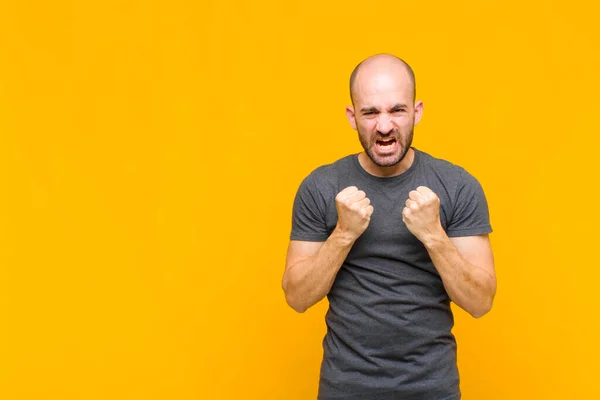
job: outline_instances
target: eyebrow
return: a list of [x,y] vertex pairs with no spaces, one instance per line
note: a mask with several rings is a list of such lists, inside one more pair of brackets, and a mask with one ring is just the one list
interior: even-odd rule
[[401,103],[398,103],[391,108],[392,110],[399,109],[406,109],[407,107],[406,105]]
[[372,112],[376,112],[379,110],[375,107],[363,107],[365,108],[361,108],[361,112],[364,113]]
[[[365,107],[360,110],[363,113],[374,112],[378,112],[379,110],[375,107]],[[398,103],[389,109],[391,110],[406,109],[407,107],[406,105],[401,103]]]

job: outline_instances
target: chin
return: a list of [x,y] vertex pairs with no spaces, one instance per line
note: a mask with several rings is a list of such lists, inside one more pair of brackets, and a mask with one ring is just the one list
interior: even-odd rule
[[401,162],[404,158],[407,152],[400,152],[396,154],[391,154],[387,156],[382,156],[373,154],[369,151],[367,153],[372,162],[379,167],[392,167],[396,165]]

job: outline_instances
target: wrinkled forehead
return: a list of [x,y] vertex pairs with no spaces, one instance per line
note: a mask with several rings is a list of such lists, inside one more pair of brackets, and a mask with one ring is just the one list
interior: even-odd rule
[[413,84],[408,73],[404,70],[393,69],[395,70],[388,70],[366,71],[359,73],[355,82],[354,93],[354,97],[355,105],[384,106],[400,103],[408,105],[414,101],[413,96],[414,91]]

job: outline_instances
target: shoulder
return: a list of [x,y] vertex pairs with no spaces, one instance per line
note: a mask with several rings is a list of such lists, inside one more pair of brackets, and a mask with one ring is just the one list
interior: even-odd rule
[[422,168],[426,181],[430,184],[433,191],[436,192],[444,204],[448,207],[447,211],[452,214],[451,210],[455,210],[459,209],[465,205],[478,203],[482,205],[485,201],[485,194],[481,184],[476,177],[461,165],[436,157],[424,152],[419,153]]
[[311,190],[315,190],[319,192],[328,192],[337,190],[340,177],[344,172],[349,170],[352,166],[352,158],[356,155],[348,155],[331,163],[325,164],[318,167],[311,171],[302,181],[301,186]]
[[456,186],[473,183],[477,183],[477,179],[468,171],[462,166],[448,160],[436,157],[426,152],[414,149],[419,153],[421,163],[426,173],[435,175],[444,183]]
[[[325,221],[328,211],[335,206],[335,198],[338,192],[339,179],[343,174],[344,169],[348,169],[353,161],[351,156],[347,156],[334,162],[320,166],[311,171],[301,182],[297,190],[294,202],[294,215],[301,220],[302,215],[311,215],[320,222]],[[316,223],[315,220],[311,221]]]
[[459,175],[463,173],[464,169],[463,167],[448,160],[437,157],[431,154],[421,150],[415,149],[418,153],[421,160],[421,163],[425,168],[450,174]]

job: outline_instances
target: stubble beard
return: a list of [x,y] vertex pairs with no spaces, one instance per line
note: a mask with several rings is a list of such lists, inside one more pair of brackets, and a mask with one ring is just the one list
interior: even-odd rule
[[396,165],[402,161],[405,157],[412,144],[414,132],[414,126],[410,126],[410,130],[406,136],[402,136],[398,131],[394,131],[387,135],[379,135],[382,137],[394,136],[398,142],[399,150],[397,154],[385,157],[381,157],[376,155],[373,149],[376,144],[376,138],[375,136],[369,144],[366,137],[359,132],[359,139],[363,148],[368,156],[374,164],[380,167],[391,167]]

